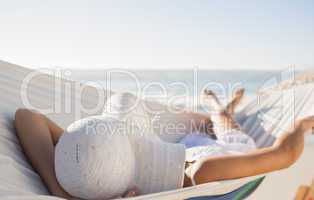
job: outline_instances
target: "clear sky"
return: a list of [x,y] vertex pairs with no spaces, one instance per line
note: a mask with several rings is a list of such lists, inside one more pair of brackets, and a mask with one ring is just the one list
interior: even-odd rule
[[51,1],[35,0],[21,1],[13,0],[1,1],[0,12],[0,59],[11,62],[32,67],[57,67],[82,68],[86,67],[101,68],[159,68],[172,69],[191,68],[197,65],[201,68],[212,69],[222,68],[227,69],[279,69],[288,67],[292,65],[302,68],[314,68],[314,0],[189,0],[157,1],[101,0],[97,1],[89,0],[55,0]]

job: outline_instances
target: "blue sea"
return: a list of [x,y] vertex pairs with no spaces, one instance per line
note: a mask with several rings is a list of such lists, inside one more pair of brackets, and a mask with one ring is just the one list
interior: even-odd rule
[[244,99],[244,104],[252,99],[257,92],[277,84],[283,80],[288,79],[296,73],[291,70],[282,71],[250,70],[208,70],[192,69],[190,70],[83,70],[72,73],[73,77],[85,83],[115,91],[127,91],[148,99],[178,106],[192,108],[198,110],[200,103],[200,95],[205,88],[215,91],[221,100],[226,103],[232,98],[232,94],[239,88],[246,88],[246,95]]

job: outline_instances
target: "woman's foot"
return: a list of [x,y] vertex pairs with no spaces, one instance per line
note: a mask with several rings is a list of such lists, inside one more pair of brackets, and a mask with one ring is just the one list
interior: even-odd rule
[[213,91],[206,89],[204,91],[204,103],[205,101],[208,105],[211,111],[216,111],[220,112],[224,110],[224,108],[222,104],[221,103],[218,98]]
[[244,88],[239,88],[241,89],[236,90],[235,94],[235,98],[238,98],[236,97],[241,98],[242,98],[244,94],[245,90]]
[[239,89],[235,92],[234,97],[230,103],[226,106],[226,111],[231,114],[233,114],[235,111],[235,109],[240,103],[243,98],[245,90],[244,88],[241,88]]

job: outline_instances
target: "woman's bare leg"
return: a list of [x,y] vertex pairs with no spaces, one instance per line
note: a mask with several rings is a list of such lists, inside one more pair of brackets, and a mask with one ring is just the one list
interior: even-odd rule
[[304,133],[314,127],[314,116],[311,116],[297,122],[287,131],[281,136],[273,146],[254,151],[245,155],[235,155],[210,158],[205,158],[196,162],[191,171],[191,175],[194,180],[198,184],[227,179],[232,179],[261,174],[289,167],[298,159],[302,152],[304,147]]
[[33,167],[39,174],[42,179],[52,194],[57,196],[67,198],[71,198],[61,187],[57,181],[55,173],[54,164],[54,144],[56,144],[59,138],[63,134],[63,129],[58,126],[46,117],[43,115],[27,109],[17,109],[15,116],[15,125],[18,137],[20,141],[26,156],[29,160]]
[[227,130],[232,129],[240,129],[240,125],[234,120],[231,114],[228,110],[234,111],[236,105],[241,101],[243,94],[244,90],[239,90],[238,94],[225,109],[223,105],[222,105],[218,98],[213,92],[209,90],[205,90],[204,92],[205,94],[204,98],[211,108],[211,113],[212,111],[211,117],[214,124],[214,128],[216,136],[217,134],[223,133]]
[[[234,114],[236,108],[241,102],[243,98],[245,90],[244,88],[239,88],[241,89],[236,90],[233,98],[227,105],[225,109],[228,113],[233,114]],[[223,107],[220,102],[218,98],[214,93],[213,91],[206,89],[204,91],[205,102],[208,96],[213,96],[210,98],[214,98],[215,102],[219,104],[219,106]],[[209,104],[210,102],[212,100],[209,100]]]

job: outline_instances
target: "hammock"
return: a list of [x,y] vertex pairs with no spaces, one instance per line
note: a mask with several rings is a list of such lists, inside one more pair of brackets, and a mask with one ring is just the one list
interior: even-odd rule
[[[112,92],[89,86],[81,85],[76,82],[59,78],[46,74],[39,74],[35,71],[5,62],[0,61],[0,166],[0,199],[42,199],[47,200],[60,198],[50,196],[39,176],[32,168],[25,158],[14,131],[13,120],[16,109],[20,107],[31,107],[35,105],[42,110],[49,112],[48,117],[57,122],[61,127],[65,127],[76,119],[85,117],[90,115],[101,114],[105,101],[99,101],[100,96],[105,99],[113,93]],[[263,147],[270,146],[283,131],[284,128],[288,126],[295,120],[309,115],[314,114],[314,83],[308,83],[288,89],[275,91],[258,96],[256,100],[247,105],[242,111],[236,114],[236,119],[243,127],[246,132],[253,137],[258,147]],[[255,190],[262,181],[266,174],[260,175],[238,179],[215,182],[198,185],[191,187],[157,193],[130,198],[136,200],[146,199],[169,200],[179,199],[202,200],[243,199]],[[162,115],[160,123],[172,121],[175,122],[187,122],[183,115],[177,114],[167,113]],[[179,140],[182,135],[170,134],[165,134],[162,139],[171,142],[175,142]],[[83,109],[78,112],[74,112],[76,105],[83,105]],[[150,102],[151,107],[166,107],[156,103]],[[88,113],[88,108],[98,108]],[[48,110],[54,107],[54,114]],[[201,114],[194,113],[196,118]],[[27,89],[25,87],[27,81]]]

